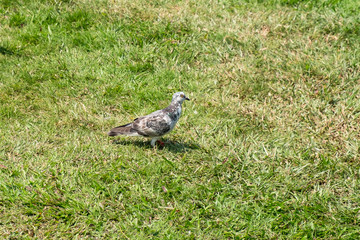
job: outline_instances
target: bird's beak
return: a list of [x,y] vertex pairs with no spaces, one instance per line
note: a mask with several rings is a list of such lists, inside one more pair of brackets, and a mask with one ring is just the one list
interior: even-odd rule
[[185,100],[191,100],[187,97],[185,97]]

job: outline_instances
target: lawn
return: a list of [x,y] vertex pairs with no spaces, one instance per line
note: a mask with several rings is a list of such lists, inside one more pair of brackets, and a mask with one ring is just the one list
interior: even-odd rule
[[[355,0],[262,0],[207,0],[187,1],[165,0],[154,1],[136,0],[0,0],[0,238],[9,239],[313,239],[359,239],[360,221],[360,2]],[[152,148],[147,139],[123,137],[111,138],[105,134],[113,127],[127,123],[138,117],[168,106],[174,92],[183,91],[192,100],[184,102],[182,115],[175,130],[163,138],[165,147]]]

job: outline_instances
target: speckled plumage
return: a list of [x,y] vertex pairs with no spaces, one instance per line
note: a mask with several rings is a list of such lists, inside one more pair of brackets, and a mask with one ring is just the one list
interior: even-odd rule
[[148,115],[141,117],[137,118],[131,123],[116,127],[110,130],[108,134],[110,136],[124,135],[131,136],[141,136],[145,137],[152,138],[151,145],[154,146],[156,141],[162,136],[172,131],[180,117],[181,116],[182,104],[184,100],[189,100],[183,92],[178,92],[173,95],[172,101],[169,106],[161,110],[156,111]]

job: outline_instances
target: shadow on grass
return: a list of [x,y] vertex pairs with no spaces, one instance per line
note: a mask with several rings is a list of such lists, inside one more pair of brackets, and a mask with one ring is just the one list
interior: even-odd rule
[[3,55],[14,55],[14,52],[4,47],[0,46],[0,53]]
[[[166,150],[177,153],[179,152],[183,152],[196,149],[200,149],[201,147],[197,144],[192,142],[188,143],[182,142],[164,141],[164,146],[160,146],[159,144],[156,144],[157,149],[160,150]],[[150,143],[150,141],[133,140],[129,140],[119,139],[117,140],[113,140],[114,145],[115,144],[124,145],[135,145],[135,146],[147,149],[151,149],[153,148]]]

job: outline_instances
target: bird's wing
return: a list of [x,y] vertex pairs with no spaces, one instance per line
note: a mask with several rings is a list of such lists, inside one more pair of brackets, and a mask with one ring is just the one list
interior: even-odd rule
[[161,136],[167,133],[171,130],[171,120],[168,115],[163,112],[164,111],[159,110],[146,116],[135,119],[133,123],[132,124],[132,128],[136,130],[139,134],[148,137],[152,137]]

